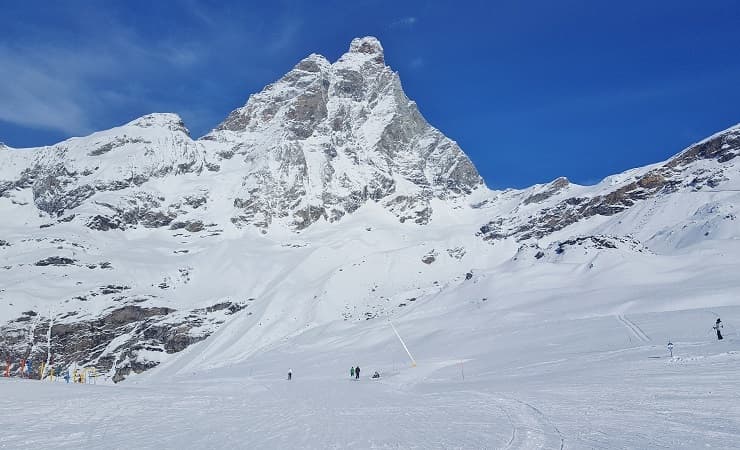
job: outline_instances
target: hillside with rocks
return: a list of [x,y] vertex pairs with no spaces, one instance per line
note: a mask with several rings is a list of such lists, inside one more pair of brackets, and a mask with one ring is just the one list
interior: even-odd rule
[[[403,91],[398,74],[385,64],[383,48],[376,38],[353,39],[348,51],[333,63],[315,53],[301,61],[283,77],[254,95],[205,136],[194,140],[176,114],[150,114],[118,127],[45,147],[26,149],[0,148],[0,369],[23,358],[60,367],[95,366],[107,380],[118,382],[164,364],[182,371],[221,367],[240,362],[321,327],[349,327],[396,318],[409,320],[441,298],[477,306],[495,304],[496,314],[545,314],[555,310],[568,317],[616,314],[626,305],[633,311],[670,310],[690,306],[691,299],[740,288],[740,281],[728,271],[738,254],[740,189],[740,125],[693,145],[664,162],[614,175],[593,186],[578,186],[563,178],[522,190],[490,191],[461,147],[428,123]],[[563,291],[577,299],[587,286],[615,294],[606,301],[566,301],[554,294]],[[632,289],[618,289],[629,279],[661,300],[647,301]],[[193,348],[208,349],[196,360],[184,356]],[[683,298],[675,286],[691,287]],[[712,300],[719,306],[731,303],[724,298]],[[659,294],[670,287],[670,302]],[[694,273],[705,274],[696,288]]]

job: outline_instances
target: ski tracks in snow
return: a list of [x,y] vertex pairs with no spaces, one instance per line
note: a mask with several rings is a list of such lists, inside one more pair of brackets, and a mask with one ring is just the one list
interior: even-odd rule
[[474,401],[468,401],[474,409],[482,410],[487,409],[492,418],[502,413],[511,428],[511,434],[507,441],[502,448],[507,450],[524,449],[564,449],[565,439],[557,426],[540,410],[529,403],[515,398],[494,394],[489,394],[478,392],[466,392],[467,396],[478,399]]
[[650,338],[639,326],[623,315],[617,315],[616,318],[623,326],[627,328],[630,333],[639,341],[646,343],[650,342],[652,340]]

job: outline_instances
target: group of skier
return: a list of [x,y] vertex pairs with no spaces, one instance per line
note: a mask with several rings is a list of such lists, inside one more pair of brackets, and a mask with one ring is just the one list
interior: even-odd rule
[[[359,379],[360,373],[361,370],[359,366],[355,367],[351,367],[350,372],[350,377],[355,379]],[[375,371],[371,378],[376,379],[380,378],[380,375],[378,371]]]
[[[357,380],[359,380],[361,370],[359,366],[354,367],[353,365],[350,370],[350,376]],[[287,376],[287,380],[292,380],[292,373],[293,375],[292,369],[289,369],[288,372]],[[373,379],[381,378],[379,372],[375,371],[375,372],[372,376]]]

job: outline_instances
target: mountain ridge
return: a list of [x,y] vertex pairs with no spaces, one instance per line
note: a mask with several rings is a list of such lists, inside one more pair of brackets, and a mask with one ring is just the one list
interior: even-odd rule
[[[51,358],[61,364],[94,365],[114,383],[167,363],[191,371],[201,365],[213,368],[244,359],[316,327],[344,327],[360,321],[413,317],[420,309],[444,310],[464,298],[489,308],[492,314],[522,315],[520,296],[544,306],[526,313],[546,316],[550,303],[567,303],[552,279],[570,279],[569,289],[580,293],[581,285],[613,286],[612,277],[632,267],[675,273],[675,259],[690,255],[679,267],[691,281],[693,255],[701,255],[705,272],[721,285],[737,283],[721,275],[738,242],[740,126],[736,125],[692,145],[665,161],[613,175],[592,186],[578,186],[563,178],[524,189],[489,190],[472,163],[456,143],[426,122],[414,102],[405,96],[398,75],[385,65],[381,44],[375,38],[360,38],[334,63],[312,53],[285,75],[251,97],[205,136],[193,140],[180,116],[170,113],[150,113],[121,126],[40,148],[0,150],[0,282],[0,352],[11,358]],[[671,303],[652,304],[625,291],[606,302],[577,302],[564,309],[575,318],[632,309],[671,308]],[[210,351],[207,360],[181,361],[195,344]],[[660,293],[666,277],[640,281]]]

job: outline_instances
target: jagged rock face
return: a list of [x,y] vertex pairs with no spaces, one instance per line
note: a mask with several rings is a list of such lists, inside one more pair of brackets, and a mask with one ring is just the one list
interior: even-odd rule
[[[73,362],[80,366],[94,366],[101,373],[106,373],[116,383],[122,381],[131,373],[139,373],[157,366],[157,359],[145,357],[147,353],[176,353],[208,337],[213,331],[212,325],[222,323],[225,318],[246,308],[246,303],[223,302],[218,304],[181,313],[173,309],[165,307],[144,307],[133,304],[115,307],[99,317],[75,320],[77,312],[60,317],[43,316],[34,311],[27,311],[20,316],[0,326],[0,335],[4,338],[0,347],[0,365],[6,366],[8,359],[18,370],[18,359],[32,360],[37,368],[48,359],[58,375]],[[129,287],[125,286],[109,286],[101,289],[101,293],[119,293]],[[138,303],[144,300],[135,298]]]
[[[483,185],[480,175],[459,147],[426,122],[413,102],[404,95],[398,75],[385,65],[382,46],[374,37],[353,40],[349,51],[333,64],[320,55],[310,55],[279,80],[251,97],[245,106],[232,112],[222,124],[200,140],[192,140],[181,119],[175,114],[150,114],[115,129],[24,152],[4,151],[0,154],[0,196],[16,197],[15,191],[31,189],[36,209],[52,218],[60,218],[70,211],[86,210],[74,220],[100,231],[136,227],[167,227],[173,222],[200,220],[182,217],[201,206],[208,208],[212,196],[207,192],[183,192],[177,199],[160,193],[172,180],[200,176],[207,187],[220,186],[218,198],[230,198],[230,222],[239,228],[248,225],[265,229],[277,222],[297,231],[319,220],[336,221],[368,202],[377,202],[403,222],[428,223],[433,217],[431,198],[455,201]],[[205,199],[197,205],[183,200],[189,196]],[[221,222],[225,217],[211,217],[213,221]],[[234,176],[223,177],[224,169]]]
[[649,170],[639,172],[625,181],[599,195],[591,196],[568,196],[568,181],[562,177],[521,201],[523,205],[538,203],[560,194],[560,198],[556,203],[545,205],[524,218],[517,207],[511,215],[497,217],[481,227],[479,233],[485,240],[494,241],[512,237],[519,241],[542,238],[582,220],[595,216],[611,216],[627,210],[636,203],[658,195],[684,190],[714,189],[728,179],[726,172],[737,168],[732,162],[740,153],[740,127],[734,127],[694,145],[659,166]]
[[[0,154],[0,196],[13,198],[18,190],[31,189],[34,204],[41,213],[56,219],[82,206],[95,210],[112,221],[130,225],[165,226],[170,222],[160,218],[173,214],[156,209],[160,204],[151,200],[154,196],[144,184],[170,176],[197,174],[212,170],[217,166],[209,161],[202,147],[191,140],[180,118],[173,114],[150,114],[118,128],[93,134],[83,138],[74,138],[53,146],[20,151],[12,150]],[[93,220],[96,214],[88,214],[87,221]],[[115,201],[98,201],[102,196]],[[128,210],[136,206],[136,215]],[[111,196],[105,193],[118,193]]]
[[274,220],[283,219],[292,227],[301,229],[321,218],[334,222],[369,201],[380,202],[403,222],[409,219],[421,224],[427,223],[433,215],[428,201],[433,198],[447,199],[465,195],[483,184],[478,172],[458,146],[425,121],[412,101],[405,96],[398,75],[384,64],[383,49],[375,38],[354,39],[349,51],[333,64],[321,56],[312,55],[300,62],[287,75],[258,94],[252,96],[244,107],[234,111],[217,129],[203,138],[210,147],[231,146],[222,157],[228,159],[238,153],[249,168],[233,206],[239,211],[232,221],[238,225],[250,224],[267,228]]

